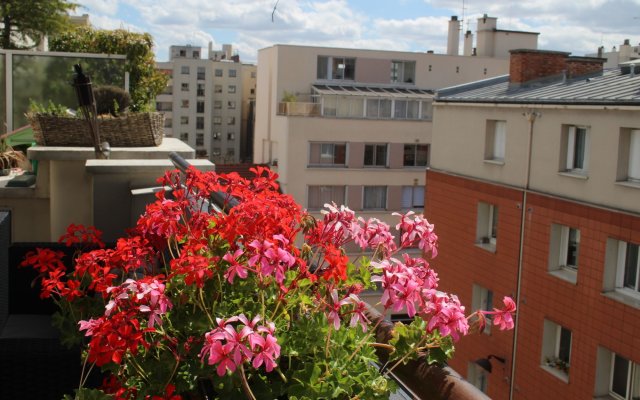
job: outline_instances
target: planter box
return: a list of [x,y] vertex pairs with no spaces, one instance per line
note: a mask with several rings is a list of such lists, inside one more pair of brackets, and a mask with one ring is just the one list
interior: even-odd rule
[[[112,117],[98,118],[98,124],[101,142],[107,141],[111,147],[148,147],[161,145],[164,132],[164,114],[155,112],[147,113],[133,113],[118,117]],[[34,131],[34,138],[37,144],[48,146],[63,146],[90,147],[94,146],[87,120],[80,118],[57,116],[42,114],[29,114],[28,118]]]

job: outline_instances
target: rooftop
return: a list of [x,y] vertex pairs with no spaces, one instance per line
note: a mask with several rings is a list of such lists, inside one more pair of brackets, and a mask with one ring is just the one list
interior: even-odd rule
[[606,70],[599,74],[571,79],[564,79],[560,76],[558,79],[525,86],[515,87],[510,85],[508,75],[447,88],[438,91],[435,100],[441,102],[486,103],[527,104],[563,104],[586,105],[640,105],[640,74],[636,65],[634,73],[630,73],[630,68],[619,68]]

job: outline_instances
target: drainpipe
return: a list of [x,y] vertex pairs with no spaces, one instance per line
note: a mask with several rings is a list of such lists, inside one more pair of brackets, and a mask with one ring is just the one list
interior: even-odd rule
[[541,117],[541,113],[531,110],[523,113],[529,124],[528,139],[526,177],[523,193],[523,197],[521,211],[521,222],[519,244],[518,267],[517,273],[516,304],[517,310],[514,323],[514,332],[511,362],[510,388],[509,399],[513,399],[515,384],[515,371],[517,351],[517,342],[519,327],[521,299],[521,284],[523,264],[524,237],[525,231],[525,225],[527,209],[527,195],[529,188],[531,169],[532,151],[533,129],[536,118]]

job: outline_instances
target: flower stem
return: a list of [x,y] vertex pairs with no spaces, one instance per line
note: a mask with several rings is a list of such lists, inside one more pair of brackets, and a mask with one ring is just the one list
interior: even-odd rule
[[385,377],[394,369],[401,363],[409,357],[412,353],[417,352],[421,346],[421,345],[427,338],[425,335],[418,344],[413,347],[411,351],[408,352],[394,364],[391,368],[387,369],[383,375],[383,377]]
[[256,399],[250,388],[247,380],[246,377],[243,364],[240,364],[239,370],[243,389],[248,399],[252,400],[256,400]]

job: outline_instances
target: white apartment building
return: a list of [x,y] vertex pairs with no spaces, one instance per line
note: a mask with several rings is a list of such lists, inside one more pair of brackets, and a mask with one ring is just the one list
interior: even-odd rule
[[604,46],[600,46],[597,53],[589,54],[586,56],[593,57],[599,57],[604,58],[607,60],[604,64],[604,68],[616,68],[619,64],[631,61],[637,60],[637,63],[640,64],[640,42],[636,45],[631,45],[629,39],[626,39],[617,49],[615,45],[610,51],[605,51]]
[[[442,54],[282,45],[261,49],[258,55],[258,79],[254,163],[269,163],[277,173],[283,191],[290,194],[304,207],[311,211],[319,211],[326,202],[345,204],[365,217],[375,217],[395,225],[396,219],[391,212],[413,210],[421,212],[424,206],[425,170],[429,163],[432,122],[431,105],[434,89],[507,74],[509,66],[509,59],[486,56],[458,56],[459,22],[455,17],[450,21],[449,54]],[[519,38],[514,45],[521,46]]]
[[184,46],[170,46],[170,61],[157,63],[157,67],[167,73],[170,77],[167,89],[156,97],[157,110],[165,113],[165,136],[178,138],[197,150],[196,155],[201,158],[208,158],[215,163],[222,164],[237,163],[240,159],[242,124],[243,86],[242,71],[246,66],[240,63],[238,56],[232,56],[232,45],[225,45],[222,51],[213,51],[210,44],[208,57],[203,59],[200,47]]

